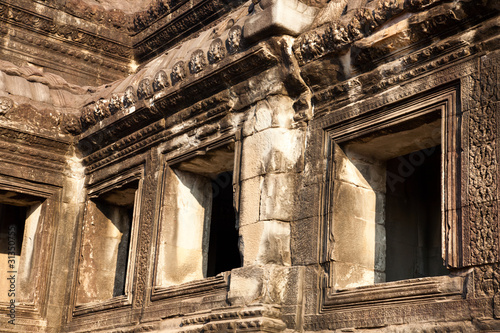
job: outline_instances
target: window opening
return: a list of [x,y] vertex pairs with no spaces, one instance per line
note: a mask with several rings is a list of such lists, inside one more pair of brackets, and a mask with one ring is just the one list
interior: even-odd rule
[[431,112],[402,122],[388,125],[375,131],[367,131],[363,134],[334,146],[335,165],[334,184],[332,202],[332,230],[335,241],[332,254],[335,277],[335,290],[377,283],[429,276],[446,275],[448,272],[444,266],[441,256],[442,194],[441,127],[441,117],[439,112]]
[[79,275],[80,281],[80,288],[77,300],[79,304],[104,300],[119,296],[125,295],[127,283],[127,273],[129,266],[130,249],[136,192],[139,186],[139,181],[135,180],[120,187],[104,193],[88,201],[85,217],[84,235],[81,266]]
[[236,216],[233,204],[232,172],[228,172],[217,175],[216,179],[212,181],[212,207],[210,227],[210,235],[208,255],[207,272],[207,277],[214,276],[225,271],[229,271],[234,268],[241,267],[241,259],[238,247],[238,241],[239,235],[236,226]]
[[[6,276],[9,271],[16,271],[16,289],[17,299],[22,299],[25,295],[27,284],[30,280],[31,268],[36,235],[44,199],[30,195],[8,191],[0,191],[0,289],[9,290],[10,282]],[[0,301],[9,301],[10,298],[7,293],[0,295]]]
[[165,167],[164,184],[156,278],[156,285],[161,286],[175,285],[212,276],[242,265],[238,244],[239,237],[236,225],[236,213],[234,208],[233,189],[234,143],[229,143]]

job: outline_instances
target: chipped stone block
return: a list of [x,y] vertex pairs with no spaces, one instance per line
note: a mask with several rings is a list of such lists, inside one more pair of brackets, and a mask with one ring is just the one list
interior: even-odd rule
[[239,226],[243,226],[248,225],[256,222],[259,220],[260,210],[260,195],[263,181],[263,177],[258,176],[253,178],[248,179],[241,182],[240,199]]
[[265,266],[252,266],[244,267],[232,270],[228,295],[229,302],[233,305],[246,305],[258,303],[271,304],[282,304],[287,294],[287,288],[290,284],[294,285],[295,274],[290,273],[296,270],[296,268],[285,267],[274,265],[267,265]]
[[352,288],[362,286],[371,285],[377,282],[376,272],[372,269],[362,266],[350,263],[336,262],[332,264],[335,278],[334,285],[334,289],[341,289]]
[[244,37],[250,40],[255,40],[278,34],[286,34],[296,36],[305,30],[313,22],[317,9],[306,5],[298,0],[265,0],[259,2],[245,23],[244,28]]
[[291,189],[297,188],[299,183],[297,174],[291,173],[282,173],[280,174],[269,174],[264,177],[264,181],[262,187],[261,197],[260,216],[260,220],[269,220],[274,219],[284,221],[291,221],[294,219],[294,215],[296,200],[296,191]]
[[291,265],[290,244],[290,224],[276,221],[262,221],[250,225],[244,226],[240,228],[240,234],[242,238],[243,250],[244,266],[255,264],[261,265],[270,264]]
[[242,158],[241,179],[243,180],[267,173],[274,172],[279,172],[300,171],[303,162],[304,140],[304,132],[301,130],[287,130],[279,128],[271,128],[255,134],[244,139],[243,144]]

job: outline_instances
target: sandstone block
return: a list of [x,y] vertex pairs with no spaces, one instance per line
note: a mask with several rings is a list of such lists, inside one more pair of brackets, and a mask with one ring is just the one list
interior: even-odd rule
[[297,268],[286,267],[274,265],[269,265],[265,266],[252,266],[244,267],[232,270],[228,295],[229,302],[233,305],[246,305],[254,303],[277,304],[282,304],[287,294],[286,291],[288,286],[294,281],[295,274],[290,273]]
[[243,244],[243,250],[244,266],[256,264],[261,265],[270,264],[287,265],[291,265],[290,244],[290,224],[276,221],[263,221],[256,223],[241,227],[240,232]]
[[286,174],[269,174],[264,177],[264,181],[262,187],[260,213],[260,220],[269,220],[274,219],[284,221],[292,221],[294,218],[294,214],[296,202],[296,191],[291,190],[297,188],[299,183],[297,174],[288,173]]
[[263,181],[263,177],[258,176],[253,178],[248,179],[241,182],[240,203],[239,225],[242,226],[248,225],[256,222],[259,220],[260,210],[260,195]]
[[270,128],[243,139],[243,145],[242,158],[241,179],[246,179],[267,173],[274,172],[295,172],[301,170],[303,161],[304,141],[304,132],[301,130],[289,130],[278,128]]

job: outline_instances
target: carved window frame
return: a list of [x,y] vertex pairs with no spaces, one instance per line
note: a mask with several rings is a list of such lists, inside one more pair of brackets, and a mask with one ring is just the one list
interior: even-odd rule
[[[37,244],[32,252],[38,254],[38,259],[31,262],[35,264],[35,270],[31,275],[36,277],[32,284],[33,289],[40,293],[34,293],[34,298],[32,303],[22,303],[16,305],[16,318],[42,319],[42,315],[45,311],[48,295],[47,296],[48,289],[51,264],[50,265],[53,250],[56,224],[58,217],[58,213],[56,207],[56,203],[60,200],[61,192],[61,188],[50,184],[41,184],[11,177],[0,177],[0,189],[33,196],[43,198],[40,216],[36,233],[40,236],[38,246]],[[7,315],[9,312],[8,302],[0,302],[0,313]]]
[[155,244],[153,270],[152,276],[150,301],[170,300],[175,301],[179,299],[190,298],[195,298],[201,296],[214,295],[226,292],[229,285],[229,272],[225,272],[216,276],[191,281],[173,286],[162,286],[156,285],[156,278],[159,267],[159,245],[161,241],[162,216],[160,207],[165,187],[165,180],[167,169],[189,159],[198,156],[203,155],[207,152],[229,144],[234,142],[234,160],[232,185],[234,189],[234,198],[235,212],[238,217],[239,211],[239,204],[240,188],[239,184],[241,164],[241,133],[239,131],[234,134],[224,135],[217,139],[202,144],[195,148],[170,157],[164,155],[162,173],[159,184],[157,206],[156,210],[158,214],[154,232],[155,238]]
[[[405,122],[415,117],[434,112],[441,112],[442,180],[442,190],[444,201],[442,205],[441,231],[442,257],[448,267],[459,267],[463,261],[461,216],[459,212],[462,198],[459,191],[461,178],[461,144],[462,118],[460,109],[459,94],[460,89],[457,84],[426,95],[376,109],[342,120],[331,126],[324,128],[325,154],[327,158],[327,171],[323,193],[322,235],[321,260],[327,273],[323,281],[321,305],[321,312],[333,311],[337,309],[355,307],[373,302],[395,303],[405,300],[450,296],[462,297],[465,280],[463,276],[438,276],[388,282],[338,291],[333,288],[334,282],[333,265],[329,257],[334,246],[330,236],[333,214],[330,210],[331,195],[334,188],[334,144],[346,142],[368,133],[374,133],[385,127]],[[442,291],[443,284],[450,287]]]
[[[126,273],[126,281],[123,295],[113,297],[107,300],[100,301],[76,305],[77,300],[78,286],[77,281],[79,277],[83,242],[83,227],[80,233],[78,245],[78,259],[76,265],[76,271],[73,290],[73,299],[72,303],[73,313],[73,317],[75,317],[91,313],[116,308],[121,308],[127,306],[131,306],[133,294],[133,286],[135,278],[139,224],[141,211],[140,211],[142,200],[142,191],[144,179],[144,166],[142,164],[131,169],[122,172],[113,177],[92,185],[87,188],[87,194],[86,203],[90,200],[98,197],[104,194],[134,181],[138,181],[138,187],[136,191],[134,202],[133,219],[131,223],[128,261]],[[85,223],[86,210],[82,219],[82,223]]]

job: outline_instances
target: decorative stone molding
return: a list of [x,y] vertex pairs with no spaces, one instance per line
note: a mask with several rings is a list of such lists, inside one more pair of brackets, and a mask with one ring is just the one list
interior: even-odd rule
[[[272,53],[271,45],[264,44],[245,51],[241,51],[218,62],[216,66],[212,64],[207,64],[203,67],[197,67],[199,71],[195,77],[191,71],[186,69],[186,63],[182,60],[175,63],[170,74],[172,85],[170,85],[164,69],[158,70],[152,85],[155,94],[150,102],[154,102],[154,108],[163,112],[172,112],[183,107],[187,107],[222,90],[226,89],[226,83],[236,83],[264,71],[277,63],[277,58]],[[84,130],[95,125],[100,117],[96,117],[87,109],[90,105],[83,108],[81,121]],[[126,90],[122,105],[126,109],[136,105],[137,98],[135,94],[136,89],[130,85]],[[228,73],[236,80],[228,82]],[[201,56],[198,49],[197,54]],[[234,31],[239,31],[237,27]],[[142,79],[139,84],[143,84]]]
[[216,63],[224,58],[226,54],[226,50],[223,45],[223,43],[221,39],[218,38],[213,40],[210,46],[209,50],[207,54],[208,60],[210,64]]
[[[355,45],[360,48],[358,64],[365,64],[374,59],[373,50],[367,50],[374,46],[379,53],[388,53],[392,50],[407,46],[432,35],[446,31],[452,31],[453,27],[457,26],[467,19],[480,19],[477,15],[482,7],[481,4],[462,1],[460,6],[446,3],[434,7],[423,13],[416,14],[405,20],[379,31],[371,36],[375,30],[386,22],[408,10],[405,6],[410,2],[402,2],[395,0],[379,0],[378,4],[373,11],[365,9],[357,9],[348,23],[336,22],[327,23],[298,37],[294,45],[294,52],[301,65],[328,54],[345,52],[354,42],[366,38]],[[418,6],[413,8],[422,8]]]
[[232,27],[229,31],[228,37],[226,41],[226,46],[229,53],[232,54],[237,52],[240,50],[242,41],[242,29],[241,27],[236,25]]
[[[49,17],[44,16],[26,9],[3,2],[0,5],[0,20],[9,24],[19,25],[28,30],[36,32],[41,35],[48,35],[56,39],[60,39],[83,46],[87,49],[105,53],[108,57],[115,58],[128,59],[132,54],[131,49],[126,45],[102,38],[92,33],[80,30],[71,25],[60,23]],[[51,41],[51,44],[56,45],[55,41]]]
[[280,318],[280,308],[266,305],[256,305],[246,308],[242,308],[236,307],[215,311],[199,316],[190,316],[182,321],[182,328],[177,333],[226,332],[248,332],[263,331],[273,333],[282,332],[286,329],[286,325]]
[[146,79],[141,80],[138,86],[137,91],[137,96],[138,100],[143,100],[143,99],[151,97],[153,93],[151,84],[149,78],[144,78]]
[[[373,84],[366,82],[371,78],[367,76],[354,78],[332,86],[314,93],[312,100],[318,106],[317,113],[321,113],[324,107],[331,104],[341,103],[338,105],[344,105],[349,102],[346,98],[348,91],[353,91],[353,88],[358,87],[358,94],[372,94],[383,91],[389,87],[397,85],[407,80],[421,77],[430,71],[438,68],[442,65],[462,60],[481,51],[478,45],[460,48],[461,43],[450,42],[446,42],[422,50],[417,53],[410,56],[406,56],[399,59],[406,66],[402,67],[395,66],[389,69],[383,71],[384,77]],[[459,69],[451,71],[446,74],[438,74],[443,83],[459,78],[463,75],[470,73],[471,68],[466,65],[462,67],[463,73]],[[451,50],[455,52],[443,55],[442,52]]]
[[153,83],[153,91],[156,92],[160,91],[170,86],[168,76],[165,71],[161,70],[156,73]]
[[219,15],[237,7],[243,3],[243,0],[234,1],[222,0],[201,0],[196,2],[195,5],[186,9],[184,15],[176,15],[173,19],[166,21],[164,25],[153,31],[146,30],[135,37],[135,41],[133,45],[134,53],[136,58],[139,62],[143,62],[163,51],[171,47],[180,40],[201,27],[210,23],[214,18],[214,13],[218,13]]
[[171,81],[173,86],[186,78],[186,71],[185,66],[183,61],[179,61],[173,66],[171,74]]
[[4,115],[5,114],[11,110],[13,106],[13,102],[11,99],[4,97],[0,97],[0,115]]
[[128,108],[134,105],[137,101],[137,99],[134,87],[130,86],[128,87],[127,87],[124,93],[123,102],[123,106],[126,108]]
[[202,50],[198,50],[194,52],[193,52],[191,56],[191,60],[189,62],[189,69],[192,74],[198,73],[199,72],[203,70],[206,65],[206,62],[204,53]]

